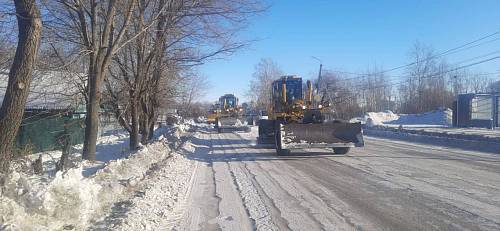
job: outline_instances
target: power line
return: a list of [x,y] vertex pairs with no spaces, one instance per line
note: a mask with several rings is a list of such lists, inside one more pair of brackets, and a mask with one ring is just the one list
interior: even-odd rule
[[[500,53],[500,50],[498,50],[485,54],[481,55],[471,58],[460,61],[454,64],[455,65],[464,63],[479,59],[480,58],[484,58],[491,55]],[[355,79],[359,79],[359,77],[357,78],[352,78],[342,79],[336,80],[339,82],[347,81]],[[412,77],[411,73],[407,75],[402,75],[398,77]],[[355,87],[361,86],[364,84],[359,84],[352,86]],[[445,72],[436,72],[439,74],[445,74],[449,72],[443,73]],[[491,74],[496,74],[500,73],[500,72],[492,73],[488,73]],[[466,67],[462,68],[460,65],[459,68],[459,69],[463,69]],[[477,74],[480,75],[487,75],[485,74]],[[473,64],[472,66],[474,66]],[[392,81],[391,79],[390,81]]]
[[[408,67],[416,64],[422,62],[430,60],[447,55],[455,53],[482,45],[499,40],[500,38],[496,38],[492,40],[490,40],[471,46],[469,46],[478,42],[494,36],[500,34],[500,31],[496,31],[496,32],[489,34],[474,40],[453,48],[444,51],[435,55],[433,55],[422,60],[416,61],[406,64],[374,73],[369,74],[365,73],[346,72],[338,71],[333,72],[356,75],[360,76],[356,77],[349,78],[341,80],[343,81],[353,80],[370,76],[374,76],[382,74],[396,70]],[[402,77],[400,76],[390,76],[393,77]]]
[[[441,71],[431,74],[420,77],[420,79],[425,79],[432,78],[444,75],[445,74],[463,69],[473,66],[492,61],[498,59],[500,59],[500,56],[495,56],[490,58],[479,61],[465,65],[449,69],[449,70],[445,71]],[[404,84],[405,83],[411,81],[411,79],[407,79],[409,80],[405,80],[393,83],[379,85],[377,86],[373,86],[361,88],[357,88],[358,87],[362,85],[356,85],[352,87],[356,88],[356,91],[359,91],[382,88],[395,86]],[[346,91],[342,92],[345,93],[350,93],[352,92]],[[483,57],[484,55],[482,56],[477,56],[479,57]],[[496,52],[491,52],[494,53]]]

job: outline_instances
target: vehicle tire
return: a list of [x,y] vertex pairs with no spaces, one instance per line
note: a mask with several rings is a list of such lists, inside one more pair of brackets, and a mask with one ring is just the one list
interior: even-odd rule
[[275,144],[275,136],[274,132],[275,126],[275,121],[273,120],[259,120],[258,131],[258,136],[261,144]]
[[275,136],[275,146],[277,155],[286,155],[290,154],[290,150],[286,149],[282,149],[282,143],[280,127],[281,123],[280,122],[276,122],[275,124],[275,128],[274,132]]
[[337,154],[341,155],[342,154],[347,154],[349,152],[350,148],[348,147],[336,147],[338,148],[333,148],[334,153]]

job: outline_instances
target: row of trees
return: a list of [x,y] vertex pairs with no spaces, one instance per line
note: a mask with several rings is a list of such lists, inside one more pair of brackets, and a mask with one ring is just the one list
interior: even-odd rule
[[[9,75],[9,84],[0,113],[0,159],[2,166],[1,171],[7,171],[15,135],[21,122],[33,70],[48,63],[56,70],[62,70],[72,73],[83,73],[79,86],[86,105],[85,138],[83,149],[83,159],[95,160],[99,121],[99,114],[103,109],[111,111],[118,121],[130,134],[130,149],[136,149],[140,142],[147,143],[152,137],[155,122],[161,108],[179,101],[192,104],[205,88],[200,86],[205,79],[198,74],[195,67],[214,57],[231,54],[247,44],[236,33],[245,27],[250,17],[263,10],[262,4],[257,0],[68,0],[43,0],[39,2],[32,0],[14,0],[13,3],[3,3],[3,9],[15,9],[19,31],[17,49]],[[39,47],[44,59],[36,59]],[[13,14],[7,10],[1,17]],[[1,60],[4,64],[10,61]],[[2,34],[6,39],[10,36]]]
[[[458,68],[447,63],[443,57],[439,57],[431,47],[422,44],[416,43],[409,53],[410,64],[401,68],[405,73],[401,76],[390,76],[390,71],[385,71],[380,67],[370,68],[363,73],[356,74],[327,70],[322,72],[320,91],[323,95],[324,99],[332,103],[333,115],[337,118],[349,119],[364,114],[365,112],[390,110],[402,113],[420,113],[434,110],[439,107],[453,107],[453,102],[457,94],[466,93],[500,92],[500,82],[497,74],[474,72],[467,68]],[[253,78],[250,83],[249,99],[253,102],[252,106],[264,111],[270,103],[270,83],[283,73],[278,65],[270,59],[263,59],[256,65]],[[313,81],[318,81],[316,76]]]
[[272,82],[280,77],[283,73],[283,72],[276,62],[268,58],[266,59],[261,59],[259,63],[255,65],[255,71],[253,75],[253,78],[250,82],[249,90],[246,95],[250,102],[250,107],[255,108],[259,110],[266,110],[271,104],[271,90]]

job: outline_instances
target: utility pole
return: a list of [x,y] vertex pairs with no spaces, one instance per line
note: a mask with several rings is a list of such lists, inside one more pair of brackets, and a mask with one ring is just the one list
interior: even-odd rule
[[[312,56],[310,57],[318,61],[319,61],[320,65],[318,76],[318,79],[316,85],[316,94],[319,95],[320,93],[322,77],[322,60],[316,57]],[[323,101],[324,93],[321,97],[321,101]],[[314,103],[313,104],[314,106]]]
[[318,77],[318,89],[319,91],[321,84],[320,86],[322,79],[322,65],[320,62],[320,65]]
[[322,60],[316,57],[312,56],[310,57],[318,61],[319,61],[320,65],[318,76],[318,82],[316,84],[316,88],[319,94],[321,80],[322,76]]
[[460,127],[459,122],[459,97],[458,88],[457,75],[454,75],[453,78],[455,79],[454,83],[455,81],[454,88],[455,86],[456,102],[456,123],[457,127]]

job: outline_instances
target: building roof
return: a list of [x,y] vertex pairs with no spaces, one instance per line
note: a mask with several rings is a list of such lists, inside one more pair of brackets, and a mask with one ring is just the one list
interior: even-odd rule
[[[26,108],[47,109],[75,108],[83,103],[83,95],[79,92],[86,74],[78,73],[73,73],[57,71],[35,71],[30,87],[30,91],[27,102]],[[0,106],[3,100],[8,82],[8,70],[0,70]]]

